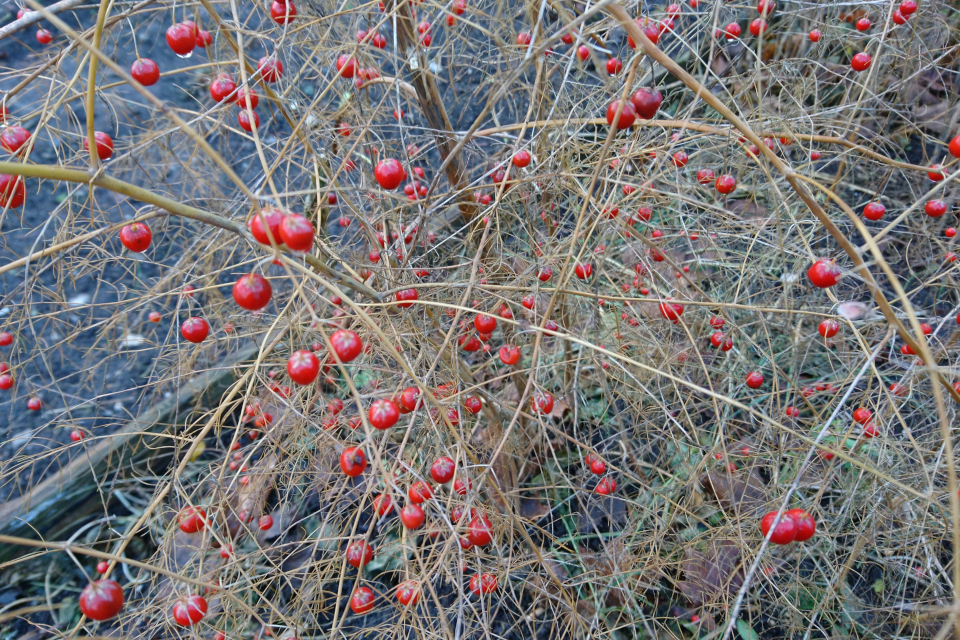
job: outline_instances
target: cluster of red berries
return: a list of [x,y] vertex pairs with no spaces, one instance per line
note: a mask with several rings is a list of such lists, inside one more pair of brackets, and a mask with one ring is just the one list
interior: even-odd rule
[[761,519],[761,531],[764,537],[770,534],[770,541],[779,545],[784,545],[794,542],[803,542],[812,538],[816,530],[816,521],[809,513],[801,509],[792,509],[783,513],[772,534],[770,532],[778,512],[774,511],[767,514]]

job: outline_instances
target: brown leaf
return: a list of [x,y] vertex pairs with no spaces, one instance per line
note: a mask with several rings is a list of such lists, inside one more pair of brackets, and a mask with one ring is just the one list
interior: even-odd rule
[[724,472],[710,473],[703,476],[700,482],[702,488],[713,495],[718,501],[724,510],[738,514],[745,517],[755,517],[760,515],[765,511],[766,495],[766,488],[760,477],[754,470],[746,472],[736,472],[728,473]]
[[738,569],[740,554],[735,542],[710,540],[703,552],[692,546],[685,548],[685,558],[682,564],[685,579],[679,583],[679,587],[686,597],[695,605],[700,605],[736,592],[743,583],[743,572]]

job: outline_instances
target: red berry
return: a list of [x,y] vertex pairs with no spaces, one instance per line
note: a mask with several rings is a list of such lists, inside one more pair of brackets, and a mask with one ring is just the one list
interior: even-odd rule
[[105,561],[99,561],[96,566],[96,571],[101,574],[106,573],[109,568],[109,563]]
[[28,401],[27,406],[29,410],[34,411],[39,411],[42,407],[42,400],[38,397],[31,397]]
[[868,18],[864,17],[859,19],[855,24],[855,28],[860,32],[864,32],[870,29],[872,23]]
[[932,200],[925,203],[925,213],[931,217],[939,217],[945,214],[947,209],[945,202],[941,200]]
[[754,371],[747,374],[745,381],[747,386],[754,389],[758,388],[762,386],[764,382],[764,376],[759,372]]
[[[636,119],[637,113],[632,103],[628,101],[623,103],[623,107],[619,117],[616,121],[616,128],[619,130],[627,129],[633,125]],[[613,100],[607,108],[606,117],[608,124],[613,126],[617,111],[620,106],[620,100]]]
[[265,207],[258,214],[254,214],[250,219],[248,223],[248,228],[256,240],[262,244],[270,244],[270,240],[267,234],[268,229],[275,243],[282,243],[283,241],[280,236],[280,225],[286,215],[277,209],[270,207]]
[[192,27],[184,23],[178,23],[169,27],[166,32],[166,40],[170,48],[178,55],[184,57],[189,55],[196,46],[196,33]]
[[374,176],[378,184],[383,188],[389,190],[395,190],[406,178],[407,174],[400,162],[392,157],[379,161],[374,170]]
[[825,319],[818,325],[818,332],[825,338],[830,338],[836,335],[839,330],[839,323],[830,319]]
[[853,412],[853,418],[857,423],[861,424],[865,424],[871,419],[872,415],[872,411],[869,409],[864,407],[860,407]]
[[205,319],[198,317],[192,317],[185,321],[181,326],[181,333],[184,339],[190,342],[198,344],[205,340],[209,333],[209,325]]
[[40,27],[37,31],[35,36],[38,43],[44,45],[48,44],[53,40],[53,35],[48,31]]
[[586,280],[590,278],[592,274],[593,270],[592,264],[588,263],[583,263],[575,265],[575,273],[578,278],[582,280]]
[[118,614],[122,608],[124,603],[123,591],[119,583],[111,579],[94,581],[83,588],[79,600],[79,607],[83,615],[93,620],[102,621],[112,618]]
[[492,333],[497,328],[497,320],[491,316],[483,314],[479,314],[474,319],[474,325],[479,333],[488,334]]
[[505,345],[500,347],[498,354],[501,360],[506,365],[511,366],[519,362],[521,354],[519,349],[515,346],[511,345]]
[[341,76],[348,79],[353,78],[357,70],[356,60],[352,57],[346,54],[342,54],[337,59],[335,65],[337,70]]
[[430,485],[423,481],[416,481],[408,490],[408,497],[413,504],[418,505],[427,500],[432,499],[434,494]]
[[489,573],[484,573],[482,574],[476,574],[471,577],[469,583],[469,587],[472,593],[476,595],[480,595],[495,592],[497,588],[497,580],[495,576]]
[[146,250],[150,245],[152,238],[152,233],[148,225],[142,222],[136,222],[122,227],[120,234],[120,239],[122,244],[129,250],[135,253],[140,253]]
[[527,32],[519,32],[516,39],[517,44],[521,46],[528,46],[531,42],[531,35]]
[[864,206],[863,214],[865,218],[872,221],[876,221],[881,219],[885,213],[885,207],[881,204],[877,202],[872,202]]
[[451,458],[443,456],[436,459],[431,466],[430,473],[433,480],[439,484],[445,484],[452,479],[455,473],[456,466],[454,461]]
[[609,477],[602,478],[595,488],[595,492],[601,495],[610,495],[614,493],[616,489],[616,482],[613,478],[608,476]]
[[272,288],[268,280],[260,274],[251,273],[240,277],[233,286],[232,295],[235,302],[241,307],[248,310],[255,311],[262,309],[269,303],[272,295]]
[[353,612],[358,615],[367,613],[374,608],[375,600],[374,592],[369,588],[364,586],[360,586],[352,594],[350,600],[350,607]]
[[809,32],[809,37],[810,41],[815,42],[813,43],[819,42],[822,37],[822,33],[819,29],[814,29]]
[[237,105],[246,111],[249,101],[249,109],[256,109],[259,102],[258,94],[252,89],[244,88],[242,87],[237,90],[235,101]]
[[153,60],[146,58],[141,58],[132,63],[130,73],[134,80],[145,86],[151,86],[157,83],[160,77],[160,71],[158,66]]
[[238,113],[238,123],[241,128],[248,132],[252,132],[254,128],[259,128],[260,121],[259,116],[256,112],[252,112],[252,120],[248,111],[245,109]]
[[283,73],[283,63],[278,59],[271,56],[266,56],[258,60],[258,69],[264,82],[269,83],[274,83],[282,77]]
[[819,288],[828,288],[837,284],[841,272],[839,268],[833,261],[822,258],[816,261],[807,271],[808,277],[813,285]]
[[422,508],[416,504],[409,504],[404,506],[400,513],[400,518],[403,525],[406,529],[413,530],[420,528],[423,524],[425,520],[425,515]]
[[292,0],[274,0],[271,5],[270,11],[272,19],[278,24],[288,24],[294,21],[297,11]]
[[734,191],[737,184],[736,179],[732,176],[725,174],[717,178],[715,184],[715,189],[720,193],[725,195]]
[[341,453],[340,460],[340,466],[342,471],[349,477],[356,477],[363,473],[367,465],[367,461],[363,450],[359,447],[348,447]]
[[794,541],[801,542],[808,540],[814,535],[816,528],[816,522],[810,514],[801,509],[793,509],[785,512],[784,516],[789,518],[794,522],[796,533]]
[[236,84],[230,76],[226,74],[220,74],[211,82],[210,89],[210,94],[212,98],[219,103],[235,97],[235,93],[237,88]]
[[[114,147],[111,137],[105,132],[96,131],[94,136],[98,158],[102,161],[109,159],[113,155]],[[84,149],[89,151],[89,142],[86,138],[84,141]]]
[[16,153],[24,146],[31,136],[30,132],[26,128],[15,125],[4,128],[0,136],[0,147],[11,153]]
[[739,24],[735,22],[731,22],[725,27],[724,32],[726,39],[731,40],[738,38],[741,34],[742,30]]
[[684,167],[687,163],[689,158],[686,152],[681,150],[673,154],[672,159],[673,164],[678,168]]
[[681,317],[684,311],[684,306],[678,303],[666,301],[661,303],[659,306],[660,315],[665,319],[675,324],[679,323]]
[[311,351],[305,350],[297,350],[289,357],[287,365],[287,372],[292,381],[300,385],[309,385],[315,381],[319,372],[320,364],[319,359]]
[[392,400],[382,399],[378,399],[372,403],[368,413],[369,420],[372,426],[381,430],[387,429],[395,425],[399,421],[400,413],[398,406]]
[[202,596],[194,595],[185,599],[181,599],[173,605],[172,612],[173,617],[177,624],[181,626],[188,627],[193,625],[200,621],[205,615],[207,611],[207,602]]
[[758,37],[767,30],[768,25],[767,25],[766,21],[761,18],[756,18],[750,23],[749,28],[750,31],[753,36]]
[[482,408],[482,403],[480,399],[475,396],[469,396],[464,402],[464,406],[467,411],[472,414],[476,414],[480,412]]
[[388,513],[393,510],[393,505],[391,497],[386,494],[378,494],[373,501],[373,507],[376,513],[380,516],[386,515]]
[[913,0],[903,0],[899,6],[899,10],[905,15],[910,15],[914,13],[917,9],[917,3]]
[[473,518],[468,526],[468,537],[472,544],[480,547],[485,546],[492,541],[492,525],[488,519],[484,516],[480,515]]
[[856,71],[861,72],[865,70],[870,66],[871,60],[871,56],[863,51],[859,53],[855,54],[851,60],[851,67]]
[[535,393],[530,397],[530,405],[532,413],[548,414],[554,409],[554,400],[551,394],[545,392],[541,393]]
[[260,530],[265,531],[269,530],[273,527],[274,521],[271,515],[264,515],[259,518],[258,522],[258,526]]
[[522,150],[515,153],[512,159],[512,163],[519,168],[523,168],[529,165],[531,161],[531,156],[526,150]]
[[415,288],[401,290],[396,293],[397,306],[401,308],[408,308],[413,305],[413,301],[418,300],[418,293]]
[[[781,518],[770,537],[770,541],[779,545],[784,545],[794,541],[797,534],[796,526],[793,520],[784,513]],[[768,534],[776,518],[777,512],[770,512],[764,516],[761,522],[761,531],[765,538]]]
[[369,563],[374,557],[374,550],[365,540],[358,540],[348,544],[345,555],[348,563],[355,568],[359,568]]
[[622,70],[622,63],[619,59],[614,57],[607,60],[606,65],[606,70],[609,75],[615,75]]
[[697,180],[700,184],[704,185],[709,184],[714,181],[715,174],[712,170],[708,169],[703,169],[697,172]]
[[413,580],[408,580],[398,585],[396,593],[398,602],[404,606],[411,606],[416,604],[419,598],[420,592],[420,584]]
[[359,356],[363,349],[362,341],[356,333],[350,330],[343,329],[339,329],[331,335],[330,340],[334,353],[339,361],[343,363],[349,363]]
[[284,217],[280,224],[279,232],[280,238],[287,246],[291,251],[300,252],[306,252],[310,250],[313,244],[315,230],[313,224],[304,216],[297,214],[291,214]]
[[662,104],[663,99],[662,94],[657,90],[644,87],[635,92],[630,99],[638,117],[645,119],[653,119]]

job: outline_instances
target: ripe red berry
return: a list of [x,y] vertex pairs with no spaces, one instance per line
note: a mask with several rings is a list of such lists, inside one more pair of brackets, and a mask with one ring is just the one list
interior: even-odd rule
[[23,179],[18,176],[13,176],[4,174],[0,174],[0,207],[18,208],[23,205],[25,199],[26,193]]
[[270,244],[270,240],[267,234],[268,229],[274,243],[278,244],[283,242],[280,236],[280,226],[285,216],[282,212],[277,209],[270,207],[264,207],[261,212],[252,216],[248,223],[248,228],[256,240],[262,244]]
[[404,606],[411,606],[416,604],[419,598],[420,592],[420,584],[413,580],[408,580],[398,585],[396,595],[399,603]]
[[609,75],[615,75],[619,73],[622,69],[622,62],[618,58],[614,57],[606,60],[606,70]]
[[735,22],[731,22],[725,27],[724,32],[726,39],[731,40],[738,38],[741,34],[742,30],[739,24]]
[[340,466],[343,473],[350,477],[356,477],[363,473],[367,465],[366,455],[360,447],[348,447],[341,453],[340,460]]
[[659,90],[642,87],[631,96],[630,100],[636,112],[637,116],[644,119],[651,119],[655,117],[657,112],[662,104],[663,97]]
[[181,531],[189,534],[196,533],[204,529],[206,522],[206,513],[203,509],[193,506],[187,506],[180,511],[178,515],[178,525]]
[[523,168],[529,165],[531,161],[531,157],[528,151],[524,150],[521,150],[514,154],[512,159],[512,163],[519,168]]
[[908,20],[908,16],[904,15],[898,8],[892,14],[892,19],[895,24],[900,25],[905,24]]
[[703,185],[709,184],[714,181],[715,174],[712,170],[708,169],[702,169],[698,171],[696,178],[698,182]]
[[[109,159],[113,155],[114,147],[111,137],[105,132],[96,131],[94,135],[97,153],[98,158],[102,161]],[[86,138],[84,141],[84,149],[89,152],[89,142]]]
[[97,563],[96,568],[97,573],[103,574],[106,573],[109,567],[109,563],[105,561],[101,561]]
[[40,27],[35,34],[36,39],[39,44],[44,45],[48,44],[52,41],[53,37],[52,33]]
[[382,516],[392,511],[393,505],[391,497],[386,494],[378,494],[373,501],[373,507],[378,516]]
[[484,314],[478,314],[474,319],[474,325],[479,333],[488,334],[492,333],[497,328],[497,322],[494,317]]
[[395,190],[406,178],[407,174],[400,162],[392,158],[387,158],[380,161],[376,166],[374,172],[374,176],[379,185],[383,188],[389,190]]
[[262,515],[258,520],[258,526],[260,530],[265,531],[269,530],[273,527],[274,521],[272,516],[268,515]]
[[369,563],[374,557],[374,550],[365,540],[358,540],[348,544],[345,555],[348,563],[355,568],[359,568]]
[[0,136],[0,147],[11,153],[16,153],[25,145],[31,136],[30,132],[26,129],[17,125],[5,127]]
[[292,0],[274,0],[271,5],[270,11],[271,17],[277,24],[288,24],[294,21],[297,11]]
[[320,364],[319,360],[313,352],[306,350],[297,350],[289,357],[287,365],[287,372],[292,381],[300,385],[309,385],[315,381],[319,372]]
[[521,354],[519,349],[515,346],[511,345],[502,345],[498,352],[500,359],[505,365],[511,366],[519,362]]
[[784,517],[789,517],[794,523],[796,532],[794,541],[801,542],[808,540],[815,534],[816,527],[816,523],[812,516],[804,510],[800,509],[792,509],[784,513]]
[[577,53],[578,58],[582,61],[584,61],[590,56],[590,51],[588,47],[584,45],[580,45],[578,48]]
[[166,32],[166,40],[170,48],[179,56],[185,57],[191,54],[196,45],[196,35],[193,28],[184,23],[178,23],[169,27]]
[[413,301],[418,300],[418,293],[416,289],[411,288],[398,291],[396,294],[397,306],[401,308],[408,308],[413,305]]
[[416,481],[408,490],[408,497],[413,504],[418,505],[425,501],[433,498],[433,491],[429,484],[423,481]]
[[828,338],[835,336],[839,330],[839,323],[834,320],[829,319],[825,319],[818,325],[818,331],[823,337]]
[[[797,534],[795,522],[784,513],[781,518],[770,537],[770,541],[779,545],[784,545],[794,541]],[[770,512],[764,516],[761,522],[761,532],[765,538],[770,531],[776,518],[777,512]]]
[[272,288],[268,280],[260,274],[250,273],[240,277],[233,286],[232,295],[235,302],[242,308],[253,311],[263,309],[270,301],[272,294]]
[[235,94],[237,86],[233,79],[227,74],[220,74],[211,82],[210,89],[210,96],[218,103],[235,98]]
[[258,69],[264,82],[269,83],[276,83],[282,76],[284,71],[282,62],[277,58],[270,56],[266,56],[258,60]]
[[[0,332],[0,347],[4,347],[8,346],[13,343],[13,335],[6,331],[2,331],[4,332]],[[960,323],[960,316],[958,316],[958,323]]]
[[92,620],[103,621],[115,617],[121,610],[124,603],[123,591],[119,583],[111,579],[94,581],[83,588],[79,600],[79,606],[81,613]]
[[200,48],[205,48],[212,44],[213,40],[212,34],[208,31],[198,29],[196,33],[196,46]]
[[136,222],[122,227],[120,234],[120,239],[122,244],[129,250],[135,253],[140,253],[146,250],[150,245],[152,238],[152,233],[148,225],[142,222]]
[[725,195],[732,193],[735,189],[737,184],[736,179],[732,176],[725,174],[717,177],[715,184],[715,189],[720,193]]
[[238,125],[247,132],[252,132],[254,129],[259,128],[260,121],[259,116],[256,112],[252,112],[252,120],[248,111],[245,109],[238,113]]
[[373,402],[368,412],[368,417],[371,425],[377,429],[383,430],[392,427],[398,422],[400,415],[400,411],[396,403],[391,400],[385,399],[379,399]]
[[809,32],[809,37],[810,41],[815,43],[820,41],[822,37],[822,33],[819,29],[814,29]]
[[767,25],[766,21],[761,18],[756,18],[750,23],[749,28],[750,31],[753,36],[758,37],[767,30],[768,25]]
[[905,15],[910,15],[914,13],[917,9],[917,3],[913,0],[903,0],[899,6],[899,10]]
[[748,387],[755,389],[760,387],[764,384],[764,379],[763,375],[759,372],[753,371],[746,376],[745,381]]
[[339,74],[343,77],[348,79],[353,78],[357,70],[357,66],[356,61],[353,57],[346,54],[341,54],[336,61],[335,66]]
[[580,263],[575,266],[575,273],[578,278],[582,280],[586,280],[590,278],[592,274],[593,270],[592,264],[588,263]]
[[856,71],[861,72],[865,70],[870,66],[871,60],[871,56],[863,51],[859,53],[855,54],[851,60],[851,67]]
[[252,89],[240,87],[237,91],[235,101],[236,103],[241,109],[246,110],[249,102],[249,109],[256,109],[259,102],[258,94]]
[[870,29],[872,23],[869,18],[864,17],[859,19],[855,24],[855,28],[860,32],[864,32]]
[[470,579],[469,584],[469,588],[474,595],[483,595],[489,593],[495,592],[497,588],[497,580],[495,576],[489,573],[474,574]]
[[[637,114],[632,102],[627,101],[623,103],[623,107],[619,117],[616,121],[616,128],[619,130],[627,129],[633,125],[636,119]],[[620,108],[621,100],[613,100],[607,108],[606,117],[608,125],[614,126],[614,121],[618,108]]]
[[675,324],[679,323],[681,317],[684,311],[684,306],[675,302],[664,301],[659,306],[659,311],[661,316],[665,319]]
[[423,524],[425,520],[425,515],[423,510],[418,504],[406,504],[400,512],[400,518],[403,525],[406,529],[413,530],[420,528]]
[[464,402],[464,407],[468,412],[472,414],[476,414],[480,412],[482,408],[482,402],[478,397],[474,396],[469,396]]
[[370,588],[363,586],[359,586],[352,594],[350,600],[350,607],[353,612],[358,615],[367,613],[374,608],[375,600],[374,592]]
[[205,319],[198,317],[191,317],[181,325],[181,333],[184,339],[190,342],[198,344],[204,341],[207,337],[209,333],[209,325]]
[[853,418],[856,422],[860,424],[864,424],[868,422],[871,418],[873,414],[871,410],[865,407],[860,407],[853,412]]
[[341,363],[349,363],[361,354],[363,348],[362,341],[356,333],[350,330],[343,329],[339,329],[330,336],[330,341],[336,356]]
[[607,476],[599,481],[595,488],[595,492],[601,495],[612,495],[616,490],[616,481],[611,477]]
[[925,203],[924,209],[926,214],[931,217],[939,217],[945,214],[947,209],[945,201],[939,200],[932,200]]
[[131,65],[130,73],[134,80],[145,86],[151,86],[157,83],[161,74],[158,66],[153,60],[146,58],[140,58]]
[[548,414],[551,412],[554,406],[554,400],[551,394],[545,392],[541,393],[535,392],[530,399],[530,408],[533,413]]
[[439,484],[445,484],[452,479],[455,473],[456,466],[454,461],[448,457],[444,456],[436,459],[431,466],[430,473],[433,480]]
[[42,400],[38,397],[31,397],[28,401],[27,406],[29,410],[34,411],[39,411],[42,407]]
[[813,285],[819,288],[828,288],[837,284],[841,272],[839,268],[833,261],[822,258],[816,261],[807,271],[808,277]]
[[200,621],[206,614],[208,606],[206,601],[202,596],[196,595],[192,595],[185,599],[181,599],[174,604],[172,610],[172,615],[176,623],[181,626],[188,627],[193,625]]
[[492,525],[488,519],[484,516],[478,515],[471,520],[468,526],[468,537],[472,544],[480,547],[485,546],[492,541]]
[[872,221],[876,221],[881,219],[885,213],[885,208],[881,203],[873,202],[864,206],[863,213],[865,218]]
[[306,252],[310,250],[313,244],[315,230],[313,224],[304,216],[297,214],[291,214],[284,217],[280,223],[279,232],[280,238],[287,246],[291,251],[300,252]]

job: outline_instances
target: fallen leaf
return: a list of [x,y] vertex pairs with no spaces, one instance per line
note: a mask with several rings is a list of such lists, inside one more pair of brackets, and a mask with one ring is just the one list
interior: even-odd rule
[[550,512],[550,508],[542,501],[538,499],[523,498],[520,502],[520,516],[525,519],[536,520],[542,517]]
[[723,509],[743,516],[750,517],[761,515],[765,510],[766,502],[766,488],[757,472],[751,470],[747,472],[719,473],[710,473],[703,476],[700,482],[702,488],[714,496],[718,501]]
[[718,541],[710,540],[702,551],[691,545],[684,550],[685,558],[682,564],[684,579],[678,586],[691,603],[699,605],[719,599],[736,592],[743,583],[743,572],[738,569],[740,553],[735,543],[731,541]]

